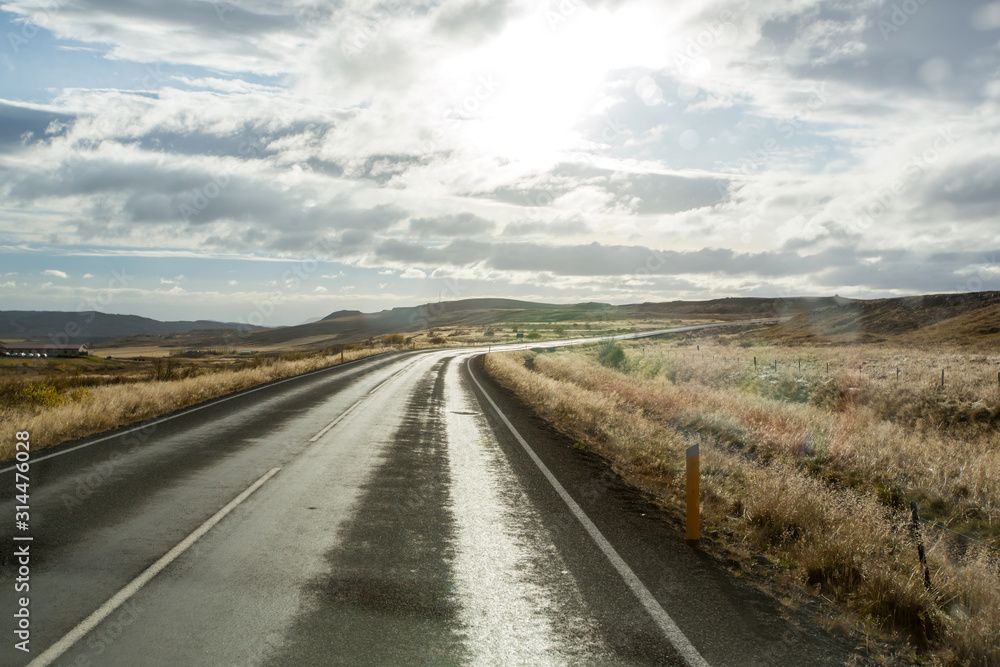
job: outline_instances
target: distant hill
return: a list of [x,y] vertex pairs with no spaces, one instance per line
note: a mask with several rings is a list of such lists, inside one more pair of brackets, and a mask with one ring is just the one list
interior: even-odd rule
[[0,339],[19,339],[36,342],[99,343],[127,336],[146,335],[160,335],[191,331],[222,329],[236,329],[237,324],[201,320],[164,322],[135,315],[108,314],[94,311],[72,312],[50,311],[0,311]]
[[624,313],[631,317],[694,317],[724,320],[787,317],[835,306],[856,303],[856,301],[838,296],[831,297],[804,297],[774,298],[737,297],[700,301],[685,301],[657,302],[623,306],[617,307]]
[[270,330],[216,322],[160,322],[143,317],[94,313],[0,312],[0,338],[48,340],[49,333],[64,331],[67,323],[74,322],[82,329],[74,341],[103,342],[115,339],[112,346],[229,347],[252,349],[268,347],[314,349],[360,341],[393,333],[407,334],[437,328],[481,328],[538,323],[593,323],[629,320],[640,326],[656,326],[672,320],[699,320],[720,321],[765,318],[789,318],[778,325],[764,327],[752,334],[760,339],[803,344],[874,342],[889,340],[922,344],[955,343],[1000,343],[1000,291],[869,300],[853,300],[840,297],[728,298],[699,301],[655,302],[615,306],[603,303],[554,304],[495,298],[462,299],[366,313],[355,310],[339,310],[313,322]]
[[692,319],[729,320],[784,316],[841,303],[840,297],[795,298],[739,298],[702,301],[682,301],[615,306],[596,302],[563,305],[498,298],[474,298],[425,304],[413,307],[399,307],[375,313],[341,310],[332,313],[318,322],[280,329],[254,332],[242,337],[241,346],[250,347],[284,344],[306,339],[311,344],[355,341],[391,333],[409,333],[436,327],[483,327],[495,324],[545,323],[634,319]]
[[427,304],[411,307],[399,307],[374,313],[344,310],[337,311],[317,322],[279,329],[254,332],[242,337],[241,346],[250,347],[281,344],[303,339],[315,342],[325,337],[331,342],[355,341],[392,333],[408,333],[436,327],[461,326],[477,327],[504,322],[555,322],[593,318],[613,311],[615,307],[605,304],[584,304],[560,305],[494,298],[476,298]]
[[766,339],[808,344],[896,341],[900,342],[930,344],[995,344],[1000,343],[1000,291],[951,294],[942,294],[880,299],[851,301],[799,313],[787,321],[761,332],[759,336]]

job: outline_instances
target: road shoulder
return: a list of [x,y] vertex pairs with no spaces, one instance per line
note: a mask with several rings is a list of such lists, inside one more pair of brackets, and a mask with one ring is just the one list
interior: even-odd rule
[[[468,368],[492,399],[547,466],[711,665],[836,664],[863,661],[852,640],[825,630],[818,620],[825,612],[810,599],[796,599],[794,604],[783,604],[754,585],[751,577],[737,577],[707,543],[695,550],[684,542],[683,527],[677,514],[657,506],[650,497],[624,483],[598,455],[575,448],[569,438],[557,432],[512,393],[492,380],[482,367],[482,355],[471,360]],[[485,413],[528,488],[536,494],[546,493],[535,479],[540,476],[487,401],[479,399]]]

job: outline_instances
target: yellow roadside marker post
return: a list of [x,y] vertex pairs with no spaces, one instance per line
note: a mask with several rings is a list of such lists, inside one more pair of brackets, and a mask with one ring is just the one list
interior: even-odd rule
[[700,539],[700,505],[699,501],[700,491],[700,473],[699,450],[698,444],[687,448],[686,457],[686,540],[691,545],[696,547]]

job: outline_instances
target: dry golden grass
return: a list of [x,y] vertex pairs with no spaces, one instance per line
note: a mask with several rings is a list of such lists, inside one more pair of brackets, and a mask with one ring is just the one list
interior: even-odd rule
[[[240,370],[224,370],[176,380],[135,382],[127,384],[112,384],[90,388],[85,391],[65,395],[59,400],[33,406],[0,406],[0,461],[13,458],[14,432],[30,431],[33,450],[48,447],[73,439],[162,415],[204,401],[280,379],[339,364],[341,356],[337,354],[325,356],[316,355],[293,360],[267,357],[250,359]],[[344,362],[384,352],[394,348],[368,348],[344,351]]]
[[[743,348],[700,342],[701,350],[648,341],[625,344],[625,360],[620,369],[603,367],[594,347],[542,354],[509,353],[487,356],[486,369],[558,428],[606,457],[625,478],[657,495],[666,506],[681,507],[683,450],[695,441],[702,445],[704,522],[727,534],[725,549],[765,553],[779,566],[783,576],[830,599],[873,632],[892,632],[932,652],[936,659],[955,664],[1000,664],[1000,563],[995,552],[963,541],[961,550],[944,533],[926,532],[933,589],[925,590],[909,523],[908,501],[917,500],[922,512],[996,544],[1000,522],[1000,443],[995,426],[997,389],[984,378],[997,372],[980,358],[865,347],[861,349]],[[894,364],[904,362],[909,384],[896,384]],[[948,376],[963,377],[963,385],[948,392]],[[946,391],[940,389],[941,365],[946,368]],[[764,368],[777,358],[779,370]]]

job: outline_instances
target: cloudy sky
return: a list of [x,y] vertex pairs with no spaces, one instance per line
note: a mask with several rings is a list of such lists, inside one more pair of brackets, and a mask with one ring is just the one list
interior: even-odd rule
[[444,299],[494,295],[557,302],[595,300],[616,303],[742,295],[838,294],[863,297],[1000,288],[1000,3],[959,0],[739,0],[686,2],[449,0],[406,3],[297,0],[10,0],[0,7],[0,309],[94,309],[172,319],[260,320],[269,325],[294,324],[344,307],[371,311]]

